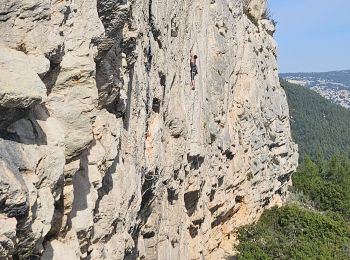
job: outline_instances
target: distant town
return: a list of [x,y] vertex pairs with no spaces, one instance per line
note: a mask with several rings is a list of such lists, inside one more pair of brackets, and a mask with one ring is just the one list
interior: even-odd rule
[[335,103],[340,105],[350,110],[350,70],[346,70],[344,71],[338,71],[319,73],[287,73],[279,75],[284,79],[291,83],[297,84],[302,86],[307,87],[315,91],[324,97],[330,100]]

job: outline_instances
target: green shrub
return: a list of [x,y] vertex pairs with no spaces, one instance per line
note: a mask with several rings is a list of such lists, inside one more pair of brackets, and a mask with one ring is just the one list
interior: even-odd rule
[[344,216],[348,220],[350,220],[350,161],[346,155],[336,155],[327,161],[320,157],[313,162],[310,157],[306,157],[296,173],[293,176],[293,182],[295,189],[301,191],[311,199],[319,210],[326,211],[332,211],[337,212]]
[[243,10],[243,12],[253,24],[257,27],[259,27],[257,18],[254,17],[251,13],[248,8],[244,7]]
[[349,259],[350,231],[348,225],[340,215],[333,213],[322,214],[293,206],[290,206],[279,209],[275,208],[265,211],[260,220],[257,224],[241,228],[239,231],[239,237],[240,243],[238,247],[239,254],[238,259],[256,260],[257,259],[330,259]]

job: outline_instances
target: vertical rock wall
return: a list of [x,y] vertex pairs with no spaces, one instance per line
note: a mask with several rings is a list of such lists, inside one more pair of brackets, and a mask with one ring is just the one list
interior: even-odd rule
[[[33,0],[10,0],[0,4],[0,82],[0,257],[26,258],[39,256],[43,259],[222,259],[234,253],[237,227],[256,221],[264,209],[283,203],[292,174],[297,164],[297,147],[291,140],[288,110],[285,93],[279,84],[276,60],[276,43],[272,37],[274,25],[264,18],[266,1],[184,0],[47,0],[38,2]],[[199,59],[194,91],[190,86],[189,53],[192,46]]]

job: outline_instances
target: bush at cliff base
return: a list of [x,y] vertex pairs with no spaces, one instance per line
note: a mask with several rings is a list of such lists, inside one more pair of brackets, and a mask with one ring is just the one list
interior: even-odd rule
[[319,153],[313,161],[307,155],[293,177],[293,193],[297,195],[297,204],[314,210],[305,209],[295,205],[285,207],[278,209],[276,208],[266,211],[256,225],[241,228],[239,234],[240,244],[238,248],[240,252],[239,259],[350,259],[350,161],[347,155],[334,155],[330,160],[325,160]]
[[306,200],[311,200],[316,208],[321,211],[331,211],[339,213],[348,221],[350,221],[350,161],[346,155],[335,155],[329,160],[325,160],[320,154],[317,159],[313,161],[307,156],[297,171],[293,176],[293,182],[294,188],[300,195],[301,193],[300,199],[306,198]]
[[350,259],[350,232],[348,224],[340,214],[330,212],[326,213],[319,213],[293,206],[288,206],[279,209],[275,208],[266,211],[258,223],[254,225],[241,228],[239,234],[240,245],[238,247],[239,254],[237,259],[248,259],[252,260],[265,259],[337,259]]

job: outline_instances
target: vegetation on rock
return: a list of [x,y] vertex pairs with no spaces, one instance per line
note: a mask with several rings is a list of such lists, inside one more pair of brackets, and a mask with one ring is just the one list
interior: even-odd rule
[[341,214],[346,220],[350,221],[350,160],[344,155],[335,155],[328,161],[321,158],[313,161],[307,156],[293,177],[293,183],[296,190],[300,191],[313,202],[316,208],[323,211],[332,211]]
[[[320,157],[314,161],[307,157],[293,177],[294,191],[298,193],[300,201],[293,203],[282,208],[274,208],[265,212],[257,224],[241,228],[239,235],[240,244],[238,248],[240,253],[238,259],[350,259],[350,165],[350,161],[345,155],[335,155],[329,161]],[[296,204],[307,205],[307,207],[301,207]],[[308,205],[311,200],[312,206]]]
[[300,259],[349,259],[350,255],[350,231],[348,225],[340,215],[333,213],[322,214],[294,206],[289,206],[279,209],[275,208],[265,211],[257,225],[245,227],[241,228],[239,238],[241,242],[238,248],[240,253],[238,259]]

